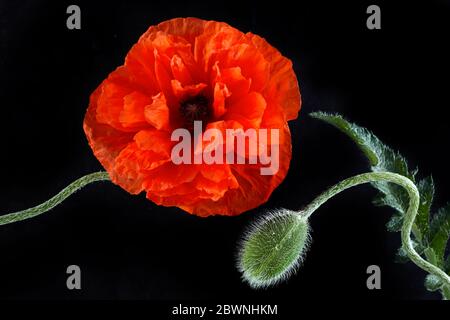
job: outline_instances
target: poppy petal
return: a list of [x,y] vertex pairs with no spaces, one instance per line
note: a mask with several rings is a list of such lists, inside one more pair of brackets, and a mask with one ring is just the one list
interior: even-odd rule
[[159,130],[164,130],[169,131],[169,125],[170,116],[169,109],[167,105],[166,100],[163,94],[160,93],[152,97],[152,103],[144,107],[144,117],[147,122]]
[[267,104],[265,99],[262,94],[256,92],[252,92],[241,98],[239,101],[238,101],[228,106],[226,115],[224,117],[225,120],[234,120],[239,122],[246,128],[259,128],[261,123],[262,118]]
[[266,89],[265,89],[268,99],[272,100],[277,104],[281,106],[286,117],[286,120],[292,120],[297,118],[301,105],[301,97],[297,78],[292,67],[292,62],[287,58],[281,55],[279,51],[273,47],[263,38],[251,33],[246,34],[258,48],[264,56],[266,60],[270,62],[270,79]]

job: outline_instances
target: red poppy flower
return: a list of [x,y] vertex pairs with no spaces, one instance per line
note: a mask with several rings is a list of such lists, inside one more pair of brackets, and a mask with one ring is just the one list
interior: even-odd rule
[[[84,123],[84,129],[91,148],[114,182],[130,193],[137,194],[145,191],[148,199],[160,205],[178,207],[196,215],[205,216],[216,214],[235,215],[256,207],[265,202],[287,174],[291,157],[291,138],[287,121],[297,118],[301,103],[299,88],[291,61],[283,56],[262,38],[251,33],[244,33],[224,23],[193,18],[177,18],[149,28],[127,54],[124,64],[111,73],[92,94]],[[228,128],[275,129],[279,129],[279,169],[274,175],[260,175],[261,164],[175,164],[171,159],[171,151],[175,143],[171,139],[171,133],[178,128],[192,129],[194,119],[203,121],[204,129],[215,128],[223,132]],[[269,149],[273,141],[269,139],[266,144]]]

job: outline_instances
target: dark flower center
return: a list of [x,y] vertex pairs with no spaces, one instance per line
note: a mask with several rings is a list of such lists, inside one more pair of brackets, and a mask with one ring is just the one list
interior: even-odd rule
[[205,96],[199,95],[197,96],[191,97],[183,101],[180,105],[180,112],[184,120],[185,126],[189,130],[193,129],[194,125],[194,121],[202,121],[204,126],[210,117],[210,109],[208,100]]

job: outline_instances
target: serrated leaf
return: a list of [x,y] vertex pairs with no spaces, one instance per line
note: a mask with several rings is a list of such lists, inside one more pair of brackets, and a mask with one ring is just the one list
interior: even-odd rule
[[399,232],[401,229],[403,223],[404,217],[403,215],[398,214],[394,214],[386,224],[386,227],[389,232]]
[[402,248],[404,247],[400,247],[397,252],[395,256],[395,262],[400,263],[405,263],[409,261],[409,256],[408,258],[406,251]]
[[444,265],[444,271],[448,274],[450,275],[450,253],[445,260]]
[[[395,262],[401,263],[405,263],[409,261],[409,258],[406,252],[403,248],[404,247],[400,247],[397,252],[395,258]],[[414,248],[418,254],[422,254],[424,250],[424,248],[420,243],[416,243],[418,242],[412,240],[412,243]]]
[[446,206],[438,210],[438,211],[433,217],[430,226],[429,246],[433,249],[436,254],[440,266],[443,266],[444,262],[444,258],[445,250],[450,234],[450,204],[447,204]]
[[314,112],[309,114],[314,118],[319,119],[330,124],[334,126],[350,137],[358,146],[366,156],[369,160],[371,166],[375,166],[379,165],[382,161],[382,155],[384,146],[379,140],[379,139],[366,129],[349,122],[341,116],[337,114],[329,114],[321,112]]
[[440,263],[438,256],[433,248],[429,247],[427,247],[424,251],[427,261],[436,266],[441,267],[442,265],[442,263]]
[[424,284],[427,290],[432,292],[436,291],[442,287],[442,282],[437,276],[430,274],[428,274],[425,279],[425,283]]
[[420,202],[417,216],[416,217],[415,223],[421,234],[420,239],[426,240],[427,236],[429,233],[430,215],[430,211],[434,196],[435,190],[434,186],[434,182],[431,176],[428,176],[418,182],[417,187],[420,194]]

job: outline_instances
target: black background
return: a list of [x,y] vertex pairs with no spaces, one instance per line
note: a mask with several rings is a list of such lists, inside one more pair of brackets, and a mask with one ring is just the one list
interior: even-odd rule
[[[298,210],[327,187],[349,176],[368,170],[367,163],[354,144],[336,130],[307,116],[309,112],[321,110],[338,112],[355,122],[371,129],[386,143],[401,151],[413,166],[419,166],[423,175],[433,174],[437,188],[436,208],[450,200],[449,145],[449,57],[450,5],[448,1],[396,2],[365,1],[353,2],[335,1],[287,2],[207,1],[203,2],[173,1],[8,1],[0,0],[0,129],[1,147],[0,212],[5,213],[32,206],[43,201],[80,176],[102,169],[89,148],[82,129],[82,123],[90,94],[105,77],[120,64],[131,46],[149,26],[173,17],[188,16],[224,21],[243,31],[251,31],[264,37],[294,62],[304,102],[299,118],[291,123],[293,142],[293,158],[288,176],[264,206],[237,217],[197,218],[175,208],[158,207],[141,196],[132,196],[111,183],[99,183],[88,186],[49,213],[28,221],[0,227],[0,299],[144,299],[176,302],[185,300],[230,302],[279,301],[292,305],[311,300],[440,299],[440,294],[426,292],[423,286],[424,275],[414,264],[394,264],[394,255],[400,244],[399,234],[387,233],[385,224],[393,211],[388,208],[376,208],[370,203],[376,192],[367,185],[345,192],[326,204],[311,219],[313,242],[304,264],[293,278],[275,288],[256,291],[242,283],[234,262],[237,242],[246,225],[267,208],[284,207]],[[73,263],[82,268],[82,291],[66,289],[66,267]],[[382,290],[366,289],[366,267],[372,264],[380,265],[382,273]],[[366,29],[366,7],[371,4],[381,5],[382,30]],[[67,30],[66,9],[71,3],[81,6],[82,30]]]

